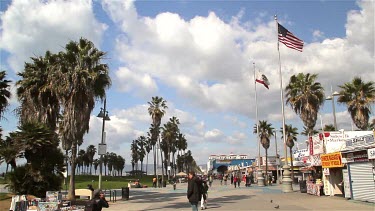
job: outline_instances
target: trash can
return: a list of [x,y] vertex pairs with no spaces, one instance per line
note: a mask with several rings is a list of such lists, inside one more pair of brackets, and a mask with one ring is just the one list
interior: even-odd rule
[[167,182],[165,181],[163,181],[163,187],[166,187]]
[[129,200],[129,187],[122,187],[122,199],[125,200]]
[[303,193],[307,193],[307,189],[306,180],[301,181],[299,182],[300,188],[300,192]]

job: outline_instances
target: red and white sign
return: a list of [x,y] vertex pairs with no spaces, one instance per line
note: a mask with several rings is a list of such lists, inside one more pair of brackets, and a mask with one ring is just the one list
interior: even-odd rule
[[318,134],[309,138],[309,145],[310,155],[316,155],[324,153],[323,142],[323,134]]

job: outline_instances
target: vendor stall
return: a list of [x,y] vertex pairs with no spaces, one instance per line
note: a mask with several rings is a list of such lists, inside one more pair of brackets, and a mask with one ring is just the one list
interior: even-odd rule
[[306,181],[307,193],[310,194],[314,195],[319,196],[323,195],[323,184],[319,183],[313,183],[312,181],[308,181],[307,183]]

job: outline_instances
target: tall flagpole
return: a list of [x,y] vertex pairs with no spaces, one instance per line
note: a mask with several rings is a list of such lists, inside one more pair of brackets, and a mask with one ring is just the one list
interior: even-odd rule
[[[285,192],[293,192],[292,185],[292,181],[290,175],[291,175],[290,168],[288,165],[287,147],[286,142],[286,136],[285,123],[284,104],[284,97],[282,81],[281,64],[280,52],[279,47],[279,41],[277,41],[277,45],[279,62],[279,67],[280,87],[281,102],[282,118],[283,138],[284,144],[285,156],[285,160],[283,168],[284,170],[283,174],[282,187],[282,191]],[[274,18],[275,20],[277,32],[277,38],[278,36],[278,25],[277,16],[276,14]]]
[[253,62],[254,74],[254,78],[255,96],[256,114],[256,133],[257,131],[256,137],[258,144],[258,163],[257,180],[258,186],[264,186],[264,179],[263,177],[260,163],[261,163],[260,151],[260,147],[259,130],[258,114],[257,97],[256,81],[255,66],[255,62]]

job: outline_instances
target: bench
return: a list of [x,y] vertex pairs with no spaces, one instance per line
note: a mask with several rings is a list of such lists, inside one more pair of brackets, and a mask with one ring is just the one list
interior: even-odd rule
[[77,196],[81,196],[79,197],[83,196],[88,197],[90,201],[93,197],[93,191],[92,191],[88,189],[76,189],[75,191],[75,195]]

